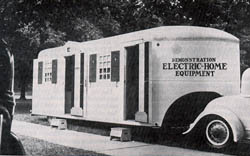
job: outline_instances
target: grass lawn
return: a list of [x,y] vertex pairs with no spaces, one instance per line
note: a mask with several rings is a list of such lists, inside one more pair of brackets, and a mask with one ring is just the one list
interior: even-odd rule
[[32,116],[30,115],[30,111],[32,107],[32,106],[31,102],[32,103],[31,99],[27,99],[29,100],[16,100],[16,105],[14,119],[15,120],[23,121],[28,122],[49,126],[49,124],[46,117],[42,116]]
[[37,156],[41,155],[42,156],[71,156],[75,155],[80,156],[106,156],[106,155],[89,151],[84,150],[80,149],[72,148],[64,146],[51,143],[45,141],[30,137],[19,135],[18,136],[22,143],[25,149],[27,155],[32,155]]

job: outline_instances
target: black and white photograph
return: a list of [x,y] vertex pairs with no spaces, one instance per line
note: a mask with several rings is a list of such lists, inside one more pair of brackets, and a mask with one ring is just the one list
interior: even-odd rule
[[250,0],[0,0],[0,155],[58,156],[223,156],[237,155],[244,156],[250,155]]

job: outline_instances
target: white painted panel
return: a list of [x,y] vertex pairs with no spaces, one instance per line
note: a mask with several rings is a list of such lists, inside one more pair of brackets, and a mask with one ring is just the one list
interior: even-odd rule
[[[152,86],[152,101],[153,105],[152,112],[153,117],[152,122],[160,125],[165,114],[170,105],[177,99],[184,95],[192,92],[209,91],[217,92],[222,95],[228,95],[239,94],[240,88],[240,76],[239,49],[238,44],[230,42],[218,41],[194,41],[169,41],[155,42],[153,43],[152,64],[152,76],[151,80]],[[213,72],[213,75],[181,75],[177,73],[186,71],[195,71]],[[186,64],[184,63],[196,64],[200,64],[201,67],[197,69],[196,68],[190,69],[189,65],[185,70],[178,67],[179,64]],[[224,64],[227,66],[223,68],[216,67],[216,69],[208,69],[204,67],[206,63],[213,64]],[[164,63],[168,63],[169,66],[164,68]],[[198,58],[204,58],[204,62],[199,60]],[[185,61],[175,61],[182,59]],[[176,63],[177,67],[173,67]]]

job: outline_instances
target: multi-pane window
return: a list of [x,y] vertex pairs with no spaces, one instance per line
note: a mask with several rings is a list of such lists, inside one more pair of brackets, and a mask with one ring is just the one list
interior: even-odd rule
[[52,78],[52,62],[47,62],[45,63],[45,67],[44,76],[45,82],[51,82]]
[[105,54],[107,55],[100,55],[99,58],[99,79],[102,80],[108,80],[110,79],[111,69],[111,55],[109,54]]

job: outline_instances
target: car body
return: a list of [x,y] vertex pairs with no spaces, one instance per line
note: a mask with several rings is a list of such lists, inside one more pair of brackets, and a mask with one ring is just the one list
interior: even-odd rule
[[[209,145],[210,145],[214,148],[223,148],[227,146],[231,142],[242,142],[250,140],[250,117],[249,119],[250,111],[250,85],[249,81],[250,75],[250,69],[247,69],[243,74],[242,79],[241,94],[237,95],[220,97],[213,100],[209,103],[190,126],[188,130],[182,134],[187,134],[193,130],[197,127],[203,125],[202,133],[204,133],[205,138]],[[216,133],[217,137],[212,135]]]

